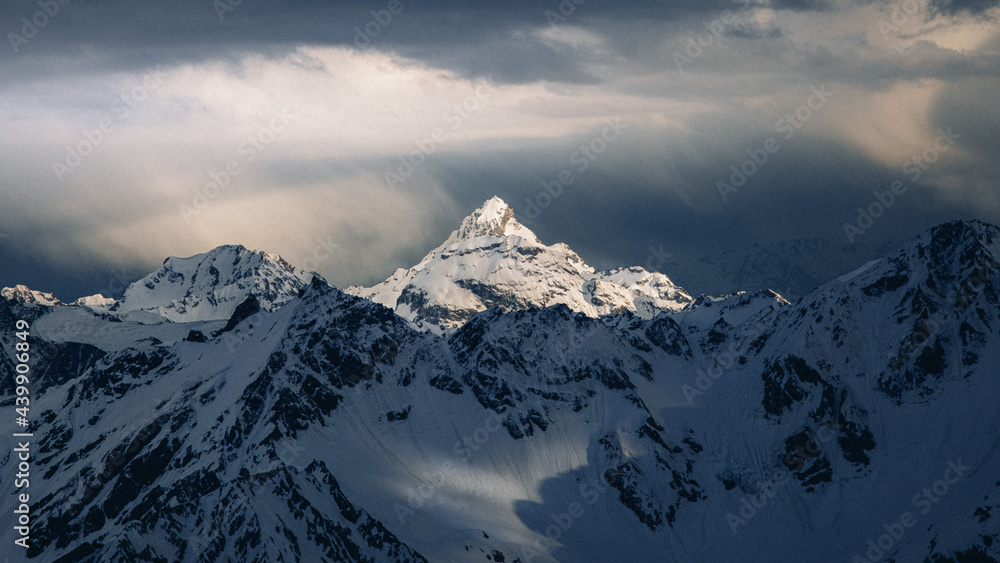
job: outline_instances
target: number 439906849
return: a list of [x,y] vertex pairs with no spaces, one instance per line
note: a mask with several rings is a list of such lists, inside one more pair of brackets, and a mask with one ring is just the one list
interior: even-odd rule
[[29,352],[30,346],[28,342],[29,330],[29,324],[23,320],[18,320],[16,323],[17,332],[15,333],[17,340],[15,345],[16,375],[15,381],[16,385],[16,409],[18,416],[27,419],[30,402],[29,396],[30,392],[27,386],[29,382],[28,374],[30,370],[28,363],[30,358]]

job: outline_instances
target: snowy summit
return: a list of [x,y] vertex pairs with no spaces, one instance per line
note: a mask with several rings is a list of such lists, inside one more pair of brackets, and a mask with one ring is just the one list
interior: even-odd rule
[[649,272],[637,267],[598,273],[565,244],[546,245],[529,229],[517,221],[511,207],[498,197],[493,197],[467,217],[442,245],[433,250],[418,264],[407,270],[399,269],[387,280],[370,288],[351,286],[346,292],[372,300],[393,309],[419,329],[440,334],[448,334],[460,327],[474,314],[492,307],[507,311],[563,304],[575,311],[594,317],[630,310],[647,319],[662,311],[678,310],[692,302],[691,297],[662,274]]
[[23,285],[17,285],[14,287],[7,287],[0,290],[0,295],[9,300],[29,304],[35,304],[51,306],[60,305],[60,300],[50,293],[35,291]]
[[111,311],[122,317],[145,322],[161,317],[174,322],[183,322],[228,319],[240,303],[254,295],[264,310],[274,310],[294,298],[313,278],[314,274],[305,272],[290,265],[278,255],[248,249],[239,245],[226,245],[189,258],[167,258],[159,270],[129,286],[120,301]]

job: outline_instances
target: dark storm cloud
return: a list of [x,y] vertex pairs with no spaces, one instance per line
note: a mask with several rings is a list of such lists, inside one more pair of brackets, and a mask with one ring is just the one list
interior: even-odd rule
[[[490,76],[499,81],[516,83],[543,79],[570,82],[593,81],[574,59],[526,31],[565,23],[598,32],[629,33],[636,28],[659,22],[693,21],[746,6],[729,0],[653,2],[642,0],[611,0],[490,1],[465,4],[444,0],[414,2],[401,0],[395,14],[388,14],[389,1],[314,2],[269,2],[248,0],[231,7],[223,1],[179,0],[158,3],[151,0],[71,1],[65,5],[53,0],[59,11],[52,18],[45,15],[36,1],[19,0],[0,4],[0,27],[9,44],[0,51],[0,71],[12,79],[107,70],[136,70],[151,64],[166,65],[209,60],[237,59],[248,52],[278,55],[302,44],[376,48],[392,51],[470,76]],[[826,9],[825,4],[805,5],[792,1],[790,9]],[[33,31],[29,20],[45,24]],[[26,40],[20,43],[11,33]]]
[[12,287],[16,285],[25,285],[33,290],[51,293],[64,302],[71,302],[81,297],[100,293],[108,297],[120,298],[128,284],[143,277],[153,269],[155,265],[113,261],[101,256],[87,256],[91,263],[84,267],[67,267],[66,262],[47,259],[39,254],[21,252],[15,248],[7,248],[0,243],[0,287]]
[[[792,76],[812,75],[819,80],[835,81],[875,90],[880,90],[899,83],[923,80],[940,80],[946,82],[955,82],[967,79],[1000,77],[1000,50],[989,49],[967,52],[962,52],[940,47],[924,41],[918,41],[912,46],[903,50],[898,56],[893,55],[867,60],[860,60],[849,52],[836,53],[823,49],[816,49],[806,53],[785,50],[782,59],[795,71]],[[770,67],[777,70],[776,64]]]
[[1000,5],[1000,0],[930,0],[930,7],[933,11],[953,16],[964,12],[974,15],[982,14],[984,12]]
[[773,8],[778,9],[796,11],[824,11],[833,9],[837,4],[828,0],[775,0],[770,4]]
[[[87,214],[18,212],[32,202],[5,200],[2,285],[25,282],[67,298],[103,290],[104,273],[86,278],[87,265],[123,264],[115,256],[78,253],[71,243],[108,225],[153,223],[174,200],[144,187],[168,187],[177,162],[216,171],[218,162],[181,148],[193,141],[205,144],[197,153],[230,155],[235,147],[204,132],[233,125],[213,118],[229,109],[225,99],[199,113],[201,79],[220,79],[215,95],[235,84],[251,93],[256,87],[247,55],[261,55],[292,79],[331,64],[324,82],[282,82],[271,100],[296,100],[326,120],[355,92],[347,87],[312,105],[325,86],[347,81],[331,58],[291,52],[303,46],[339,46],[396,53],[409,60],[389,72],[426,66],[425,83],[454,71],[460,78],[489,77],[500,92],[430,157],[408,189],[421,206],[428,200],[414,186],[425,176],[446,194],[439,209],[426,211],[402,242],[340,219],[300,238],[336,233],[353,255],[396,244],[370,261],[383,261],[375,268],[342,261],[329,265],[336,283],[375,283],[399,267],[409,267],[447,236],[464,215],[493,195],[501,195],[545,243],[566,242],[593,266],[645,265],[652,248],[691,258],[761,243],[808,236],[844,241],[843,225],[902,173],[830,124],[852,118],[850,107],[832,107],[787,145],[726,202],[716,185],[773,131],[776,119],[804,103],[813,85],[832,82],[838,90],[837,103],[873,97],[924,81],[953,83],[930,108],[931,129],[953,127],[962,135],[958,147],[858,240],[867,243],[905,238],[943,220],[972,217],[1000,223],[995,187],[999,122],[994,96],[1000,76],[998,40],[974,48],[955,50],[926,41],[879,44],[878,23],[847,12],[867,1],[779,0],[775,2],[609,0],[419,1],[401,0],[402,11],[385,18],[389,0],[325,2],[247,0],[219,14],[211,0],[70,1],[14,51],[8,40],[41,10],[36,0],[0,3],[0,115],[12,125],[35,110],[32,143],[0,145],[8,159],[0,190],[6,196],[55,181],[47,166],[52,157],[64,154],[63,142],[45,142],[61,130],[90,127],[107,112],[108,72],[143,72],[146,67],[223,63],[191,72],[162,104],[150,103],[138,135],[123,122],[119,139],[149,144],[150,175],[95,158],[82,171],[89,181],[72,187],[87,195]],[[301,186],[347,184],[394,168],[413,139],[424,139],[440,121],[420,119],[431,96],[449,97],[451,89],[407,89],[413,102],[380,99],[343,119],[373,124],[380,150],[346,158],[334,148],[270,155],[257,165],[257,181],[247,192],[264,195],[285,190],[289,204]],[[595,135],[579,129],[618,113],[628,115],[632,128],[536,214],[537,198],[562,170],[575,168],[571,155]],[[672,59],[727,11],[740,14],[681,72]],[[931,0],[942,21],[980,13],[998,2]],[[810,11],[842,27],[816,38]],[[908,142],[906,123],[886,123],[887,139]],[[917,32],[928,21],[923,17],[911,19],[894,38]],[[488,128],[493,111],[503,111],[512,129]],[[161,222],[160,240],[175,237],[173,222]],[[339,134],[323,130],[307,138],[325,143]],[[370,194],[371,185],[360,183],[343,191]],[[379,79],[347,66],[359,82]],[[62,184],[50,186],[50,201],[58,201]],[[362,128],[355,127],[342,146],[351,146]],[[398,109],[398,122],[378,117]],[[198,113],[189,123],[174,116]],[[331,195],[339,207],[347,196]],[[505,88],[542,81],[547,85]],[[405,87],[386,81],[384,89]],[[28,222],[48,222],[41,230]]]
[[742,25],[726,31],[724,35],[729,38],[746,39],[768,39],[772,40],[784,37],[784,32],[780,29],[772,27],[765,27],[757,25]]
[[[1000,48],[990,44],[978,50],[958,51],[920,40],[899,51],[885,51],[862,40],[853,38],[854,44],[842,43],[836,50],[823,45],[803,45],[801,39],[785,29],[752,25],[743,25],[724,32],[725,43],[706,48],[701,56],[684,69],[670,85],[671,98],[687,100],[765,95],[782,87],[813,81],[832,81],[877,91],[905,82],[924,80],[937,80],[953,82],[969,79],[1000,77]],[[713,85],[711,92],[706,92],[703,80],[706,76],[726,76],[734,79]],[[669,43],[672,53],[685,54],[685,35]],[[649,86],[648,94],[653,95],[663,87],[659,85]],[[640,94],[643,84],[629,89]],[[648,66],[653,66],[655,61],[643,61]]]
[[[738,14],[757,2],[718,0],[704,2],[627,0],[619,3],[608,0],[492,1],[466,5],[444,0],[421,2],[399,0],[399,13],[388,15],[389,0],[337,2],[269,2],[246,0],[235,6],[207,0],[179,0],[167,3],[149,0],[71,1],[57,11],[29,40],[11,47],[12,36],[25,37],[24,20],[43,12],[35,1],[20,0],[0,4],[0,29],[7,45],[0,45],[0,73],[7,77],[0,89],[24,80],[108,71],[140,71],[148,66],[219,61],[237,63],[250,52],[278,58],[304,44],[385,50],[472,78],[487,77],[497,82],[518,84],[542,80],[580,84],[600,82],[587,63],[616,64],[612,59],[594,60],[592,55],[542,40],[535,32],[563,24],[580,27],[601,36],[620,57],[633,58],[659,40],[675,34],[679,41],[704,31],[705,23],[727,11]],[[819,51],[805,52],[780,28],[742,21],[725,29],[724,38],[731,42],[719,69],[725,71],[726,63],[744,65],[739,55],[757,51],[755,66],[806,65],[827,72],[856,68],[861,76],[886,80],[926,78],[904,68],[861,68],[850,52],[835,57]],[[982,12],[1000,0],[936,0],[931,5],[943,13]],[[770,5],[780,10],[816,12],[833,11],[835,3],[824,0],[780,0]],[[941,72],[954,73],[975,63],[949,64]],[[663,68],[663,58],[643,61],[649,69]],[[708,55],[698,63],[706,72],[716,68]],[[991,72],[993,60],[969,70]]]

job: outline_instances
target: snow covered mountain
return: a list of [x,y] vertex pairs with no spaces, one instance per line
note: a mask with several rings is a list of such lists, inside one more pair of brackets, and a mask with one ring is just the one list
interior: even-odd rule
[[276,255],[258,251],[251,251],[242,246],[229,245],[219,247],[207,253],[187,258],[168,257],[159,270],[129,286],[119,302],[109,310],[123,318],[145,319],[154,322],[158,316],[176,322],[229,319],[238,305],[253,295],[264,310],[274,310],[291,300],[315,275],[295,268]]
[[[0,324],[30,321],[32,350],[32,525],[28,557],[48,561],[394,561],[527,562],[996,561],[1000,558],[1000,432],[1000,229],[979,222],[953,222],[932,229],[889,255],[825,284],[793,304],[768,291],[713,297],[648,318],[628,309],[597,317],[561,303],[545,308],[481,310],[447,337],[416,329],[392,310],[313,280],[280,308],[233,308],[232,318],[149,324],[95,313],[86,308],[0,299]],[[0,408],[13,410],[14,334],[0,332]],[[14,495],[4,495],[0,510],[10,515],[16,507]],[[20,533],[7,526],[0,539],[11,544]],[[11,471],[15,457],[0,457],[0,471]],[[614,283],[628,285],[627,272]]]
[[8,287],[0,290],[0,296],[8,300],[23,303],[47,305],[50,306],[60,305],[61,301],[52,294],[33,290],[23,285],[17,285],[14,287]]
[[117,302],[115,299],[103,296],[101,293],[89,296],[82,297],[71,303],[76,306],[86,307],[97,312],[108,312]]
[[564,304],[571,309],[595,317],[632,310],[646,319],[661,311],[679,310],[691,302],[692,298],[663,274],[647,272],[641,268],[626,268],[605,272],[596,272],[565,244],[545,245],[532,232],[517,221],[511,208],[498,197],[494,197],[465,219],[443,244],[429,253],[420,263],[408,270],[399,269],[387,280],[371,288],[352,286],[344,291],[387,306],[418,328],[439,334],[451,334],[476,313],[492,307],[507,311]]

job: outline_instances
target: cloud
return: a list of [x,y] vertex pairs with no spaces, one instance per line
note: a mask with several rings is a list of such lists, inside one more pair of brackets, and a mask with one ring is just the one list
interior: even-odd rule
[[963,12],[975,15],[983,14],[988,11],[1000,6],[1000,1],[996,0],[930,0],[930,7],[932,11],[950,15],[955,15]]
[[[907,160],[933,143],[938,127],[954,127],[963,137],[866,238],[896,238],[955,216],[998,221],[995,194],[999,36],[987,10],[941,9],[925,2],[904,20],[892,19],[891,6],[866,2],[600,2],[486,2],[459,9],[450,1],[404,2],[389,22],[381,2],[256,2],[248,0],[219,16],[208,2],[138,2],[67,3],[26,44],[0,50],[0,150],[5,156],[0,212],[8,255],[81,272],[93,264],[158,264],[165,256],[204,252],[216,244],[240,243],[312,263],[335,284],[370,283],[414,262],[443,239],[464,215],[493,194],[506,198],[523,216],[530,199],[568,168],[577,176],[531,225],[546,242],[566,241],[597,266],[644,264],[650,246],[668,245],[676,254],[710,253],[737,245],[800,236],[841,237],[841,224],[896,177]],[[771,136],[781,136],[782,148],[727,204],[716,185]],[[574,156],[615,118],[629,128],[583,171]],[[12,34],[39,9],[35,3],[4,3],[0,15]],[[776,126],[798,111],[810,117],[787,142]],[[837,92],[820,110],[807,108],[815,86]],[[328,242],[317,260],[318,237]],[[358,29],[370,36],[359,46]]]
[[500,81],[520,83],[542,79],[584,83],[592,80],[574,57],[538,38],[534,31],[568,24],[597,33],[612,29],[618,34],[660,23],[694,21],[742,6],[729,0],[663,2],[592,0],[585,2],[554,0],[544,3],[526,0],[480,2],[457,9],[451,1],[399,2],[391,13],[388,2],[297,2],[293,7],[282,3],[247,0],[228,10],[217,10],[218,2],[179,0],[166,4],[152,0],[111,0],[99,3],[70,1],[51,18],[42,13],[43,26],[26,25],[42,10],[35,2],[8,2],[0,6],[0,21],[8,22],[4,31],[11,46],[0,58],[0,69],[11,81],[113,70],[136,71],[148,65],[198,64],[208,61],[237,61],[250,52],[278,58],[302,45],[376,49],[395,53],[471,77],[489,77]]
[[[297,186],[293,189],[249,194],[211,202],[187,221],[171,211],[133,221],[95,225],[81,242],[94,253],[112,253],[146,260],[154,256],[193,255],[223,244],[239,243],[249,247],[278,253],[298,266],[319,272],[331,282],[342,287],[358,281],[371,282],[383,279],[392,272],[388,265],[400,259],[414,259],[412,248],[437,242],[429,238],[437,233],[426,227],[438,222],[443,210],[449,210],[452,204],[447,196],[431,186],[403,191],[386,186],[378,178],[365,177]],[[140,249],[134,245],[136,239],[146,241]]]
[[771,8],[779,10],[804,11],[826,11],[834,9],[837,3],[826,0],[773,0],[768,4]]

